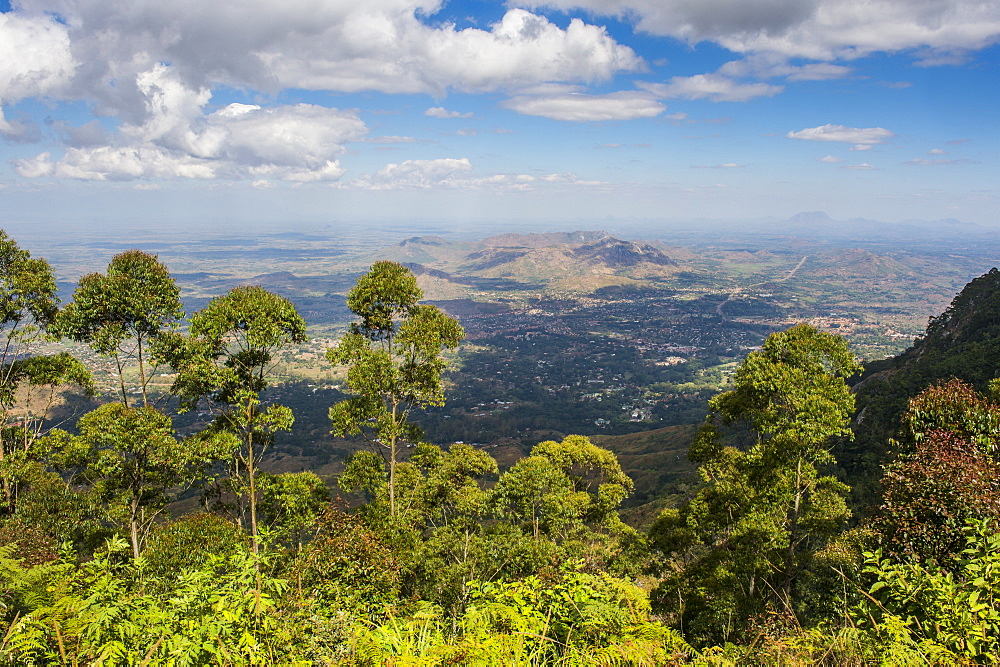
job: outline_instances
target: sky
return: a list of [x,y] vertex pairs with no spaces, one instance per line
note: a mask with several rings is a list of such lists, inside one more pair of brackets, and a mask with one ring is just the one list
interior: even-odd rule
[[885,221],[951,219],[995,225],[1000,197],[1000,3],[990,0],[467,0],[0,0],[0,223],[210,224],[214,221],[437,221],[470,226],[482,221],[559,222],[785,218],[801,211],[824,211],[836,218],[864,217]]

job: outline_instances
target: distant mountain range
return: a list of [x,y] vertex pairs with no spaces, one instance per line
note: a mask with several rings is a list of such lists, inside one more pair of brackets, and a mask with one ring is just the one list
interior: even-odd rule
[[568,233],[520,234],[506,234],[490,237],[476,243],[449,242],[437,236],[409,238],[382,253],[387,258],[403,262],[417,274],[466,285],[475,283],[475,279],[512,280],[519,283],[560,288],[589,290],[641,280],[669,278],[680,271],[679,264],[662,250],[652,245],[623,240],[602,231],[577,231]]

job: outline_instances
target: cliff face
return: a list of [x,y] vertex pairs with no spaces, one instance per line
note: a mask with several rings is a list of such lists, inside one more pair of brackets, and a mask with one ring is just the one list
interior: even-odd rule
[[989,382],[1000,375],[1000,271],[995,268],[971,281],[956,297],[942,314],[930,320],[924,337],[916,341],[912,347],[895,357],[869,364],[865,372],[855,384],[856,410],[852,425],[855,441],[840,443],[834,452],[854,489],[859,504],[870,504],[877,496],[877,481],[881,476],[881,466],[895,456],[888,440],[898,437],[900,420],[909,400],[927,387],[954,377],[973,385],[978,391],[985,391]]

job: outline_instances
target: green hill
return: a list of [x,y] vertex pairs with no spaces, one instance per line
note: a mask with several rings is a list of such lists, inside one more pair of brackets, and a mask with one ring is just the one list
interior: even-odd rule
[[835,453],[855,491],[856,501],[863,505],[871,504],[878,495],[874,480],[880,478],[880,466],[893,457],[887,442],[898,435],[900,418],[906,408],[907,401],[928,386],[955,377],[971,384],[979,391],[985,391],[989,382],[1000,375],[1000,272],[995,268],[969,283],[954,299],[944,313],[930,320],[925,335],[904,352],[894,357],[869,364],[854,386],[857,398],[856,412],[853,421],[854,441],[842,443]]

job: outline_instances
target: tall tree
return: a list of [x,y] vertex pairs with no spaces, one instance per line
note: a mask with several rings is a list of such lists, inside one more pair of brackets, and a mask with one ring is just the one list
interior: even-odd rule
[[347,305],[359,318],[335,347],[328,350],[327,357],[331,364],[348,366],[347,385],[353,396],[331,407],[330,414],[334,433],[341,436],[362,434],[384,456],[389,469],[388,491],[390,517],[396,517],[396,474],[400,446],[404,443],[418,443],[422,438],[422,430],[410,420],[411,410],[444,404],[442,373],[445,367],[443,350],[455,348],[465,335],[457,320],[446,315],[434,306],[418,303],[423,295],[412,272],[394,261],[376,262],[348,294]]
[[294,419],[291,409],[278,404],[262,405],[262,393],[270,386],[275,353],[285,345],[306,341],[306,325],[291,302],[258,286],[241,286],[214,300],[191,317],[190,336],[175,334],[161,339],[156,353],[179,372],[171,391],[181,397],[183,408],[192,408],[204,397],[216,415],[212,430],[234,434],[239,444],[232,451],[229,461],[230,480],[238,500],[240,522],[246,524],[248,514],[254,554],[259,551],[257,511],[258,496],[257,477],[260,461],[273,442],[277,432],[290,430]]
[[57,323],[57,332],[71,339],[89,344],[98,353],[114,358],[117,370],[122,401],[127,407],[128,399],[124,376],[125,367],[134,360],[138,367],[139,385],[143,405],[148,405],[148,385],[156,366],[150,367],[149,344],[165,331],[172,330],[183,316],[178,288],[164,265],[153,255],[137,250],[130,250],[114,256],[108,266],[107,274],[93,273],[82,277],[70,303],[60,313]]
[[680,510],[665,510],[650,533],[654,545],[669,558],[671,573],[659,589],[660,605],[675,613],[684,625],[704,637],[719,639],[743,627],[749,618],[770,609],[793,614],[793,584],[813,553],[841,527],[850,514],[843,498],[849,489],[834,477],[820,474],[819,467],[835,463],[828,449],[833,436],[849,436],[848,423],[854,400],[843,379],[861,370],[844,339],[802,324],[769,336],[760,351],[750,353],[734,375],[734,388],[712,399],[710,413],[688,455],[699,464],[704,487]]

